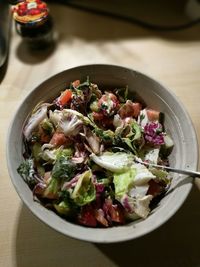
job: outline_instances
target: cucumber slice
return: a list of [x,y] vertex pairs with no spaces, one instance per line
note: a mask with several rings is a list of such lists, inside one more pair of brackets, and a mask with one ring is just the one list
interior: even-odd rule
[[167,134],[164,137],[164,143],[161,147],[160,151],[160,155],[165,158],[169,156],[171,153],[173,149],[174,145],[174,143],[171,137]]

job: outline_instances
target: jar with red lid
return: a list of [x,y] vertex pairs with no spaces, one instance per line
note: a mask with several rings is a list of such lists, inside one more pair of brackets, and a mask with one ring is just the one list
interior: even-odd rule
[[26,1],[21,1],[14,5],[12,11],[13,9],[13,20],[14,18],[17,33],[33,48],[42,48],[50,46],[53,44],[53,21],[46,3],[40,0],[24,0]]

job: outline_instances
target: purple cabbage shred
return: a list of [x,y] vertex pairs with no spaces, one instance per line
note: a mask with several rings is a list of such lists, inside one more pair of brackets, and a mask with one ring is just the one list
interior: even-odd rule
[[145,125],[144,130],[144,137],[146,141],[152,144],[157,146],[160,145],[164,144],[164,135],[163,131],[162,126],[159,122],[149,122]]

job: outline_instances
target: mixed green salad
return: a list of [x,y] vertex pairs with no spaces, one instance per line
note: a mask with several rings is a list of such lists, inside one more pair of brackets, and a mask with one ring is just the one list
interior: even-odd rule
[[24,160],[18,168],[19,173],[32,190],[34,199],[64,218],[68,221],[89,227],[110,227],[118,225],[122,225],[139,218],[145,219],[149,214],[154,202],[162,197],[170,184],[169,174],[164,170],[146,166],[138,161],[138,159],[144,162],[168,165],[168,157],[173,147],[173,142],[170,136],[164,130],[164,117],[162,113],[151,109],[128,93],[128,87],[122,88],[100,88],[88,79],[84,83],[77,80],[66,86],[65,90],[55,99],[49,103],[40,103],[34,108],[27,121],[23,130],[24,146]]

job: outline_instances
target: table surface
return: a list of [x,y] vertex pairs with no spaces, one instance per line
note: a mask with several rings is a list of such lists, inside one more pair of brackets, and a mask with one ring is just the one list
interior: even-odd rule
[[200,266],[200,255],[199,250],[200,230],[199,226],[200,216],[200,203],[199,184],[196,182],[188,198],[179,211],[166,223],[155,231],[139,239],[119,244],[99,245],[72,239],[59,234],[42,223],[30,213],[21,201],[14,189],[9,177],[6,162],[6,143],[7,131],[13,115],[19,104],[30,91],[48,77],[65,69],[79,65],[94,63],[104,63],[122,65],[143,72],[160,81],[167,87],[171,89],[184,104],[192,119],[198,139],[200,135],[200,106],[199,102],[200,96],[200,27],[196,26],[185,31],[165,33],[149,31],[128,23],[83,12],[64,6],[54,5],[50,7],[55,21],[55,32],[57,32],[57,45],[53,51],[31,52],[23,43],[12,27],[10,50],[7,70],[0,87],[0,145],[1,167],[0,177],[1,181],[0,192],[0,267],[23,267],[86,266],[121,266],[182,266],[195,267]]

